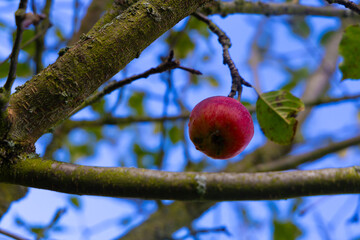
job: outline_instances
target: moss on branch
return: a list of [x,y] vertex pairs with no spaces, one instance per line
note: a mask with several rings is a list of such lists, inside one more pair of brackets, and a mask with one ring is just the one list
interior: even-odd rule
[[353,167],[334,169],[327,169],[308,171],[275,172],[259,173],[204,173],[190,172],[182,173],[130,168],[95,167],[83,166],[38,158],[31,158],[23,155],[23,160],[13,164],[4,164],[0,170],[0,180],[3,182],[45,189],[73,194],[152,199],[162,199],[208,201],[245,200],[259,200],[284,199],[305,196],[332,194],[339,194],[360,193],[360,167]]
[[153,0],[142,0],[132,5],[121,14],[117,16],[96,31],[82,37],[80,41],[70,49],[53,64],[49,66],[24,85],[22,89],[11,96],[8,110],[12,124],[8,137],[15,141],[33,143],[48,129],[52,127],[62,120],[68,117],[69,113],[100,86],[124,67],[134,58],[139,56],[142,51],[166,31],[172,27],[182,19],[193,12],[208,0],[197,1],[193,0],[180,1],[172,0],[167,1]]

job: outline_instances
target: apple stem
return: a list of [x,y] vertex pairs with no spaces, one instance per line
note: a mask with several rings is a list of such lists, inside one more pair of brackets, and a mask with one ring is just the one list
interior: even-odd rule
[[230,93],[229,93],[228,97],[234,98],[237,92],[238,94],[238,99],[240,102],[243,87],[241,86],[244,85],[248,87],[252,87],[252,85],[245,80],[239,73],[238,69],[236,68],[235,64],[230,56],[229,49],[231,47],[231,43],[230,39],[223,30],[222,30],[213,22],[207,17],[199,12],[194,12],[193,16],[207,24],[210,30],[218,36],[218,40],[221,45],[222,45],[223,51],[223,64],[224,64],[228,65],[230,72],[232,80],[232,84]]

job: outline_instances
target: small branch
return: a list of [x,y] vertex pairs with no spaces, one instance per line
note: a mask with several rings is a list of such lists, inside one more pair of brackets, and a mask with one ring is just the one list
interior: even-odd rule
[[111,167],[92,167],[35,158],[27,158],[12,164],[3,165],[0,169],[0,181],[15,184],[73,194],[152,199],[211,201],[246,200],[268,200],[320,195],[360,193],[360,167],[339,168],[305,171],[270,172],[264,173],[209,173],[187,172],[171,172],[133,168]]
[[194,16],[208,25],[210,30],[218,36],[218,40],[221,45],[222,45],[223,51],[223,63],[228,65],[231,74],[232,82],[231,90],[228,96],[233,98],[238,92],[238,99],[240,100],[241,95],[242,91],[242,85],[248,86],[249,87],[253,87],[241,77],[229,53],[229,49],[231,46],[231,42],[229,38],[224,31],[221,30],[217,25],[204,15],[200,13],[197,12],[192,14]]
[[[152,122],[159,122],[170,121],[185,120],[189,118],[189,114],[187,113],[174,116],[149,117],[151,116],[137,116],[131,117],[133,116],[123,117],[113,117],[107,116],[103,118],[96,120],[85,120],[69,121],[63,125],[65,128],[70,130],[74,128],[81,127],[99,127],[105,125],[122,125],[135,123]],[[306,107],[311,107],[320,105],[325,104],[335,104],[340,103],[346,101],[352,101],[360,98],[360,93],[359,95],[347,96],[336,98],[322,98],[315,101],[310,101],[304,103]],[[255,112],[255,107],[251,106],[247,108],[251,114]]]
[[360,7],[358,5],[351,1],[347,0],[326,0],[329,4],[336,3],[342,5],[347,8],[355,12],[360,15]]
[[207,15],[219,14],[224,17],[230,14],[240,13],[251,14],[259,14],[267,16],[279,16],[283,15],[306,16],[326,16],[330,17],[351,18],[359,18],[359,16],[353,12],[349,10],[345,10],[332,7],[319,7],[309,6],[291,3],[274,3],[254,2],[239,0],[229,2],[219,1],[214,1],[210,4],[201,9],[201,12]]
[[26,14],[25,12],[27,7],[27,0],[21,0],[19,4],[19,8],[18,9],[15,13],[15,17],[16,23],[17,28],[16,35],[12,51],[10,61],[10,67],[8,75],[8,77],[4,86],[5,94],[8,96],[10,96],[12,86],[16,77],[16,73],[18,58],[19,53],[20,49],[20,44],[22,39],[22,35],[24,30],[23,22],[25,18]]
[[15,234],[9,232],[3,229],[0,229],[0,234],[2,234],[13,239],[18,240],[26,240],[26,238],[21,237]]
[[82,104],[72,111],[71,116],[86,107],[92,104],[100,99],[107,94],[111,93],[115,90],[133,82],[136,80],[149,77],[150,75],[164,72],[170,70],[178,68],[189,72],[195,74],[201,75],[202,73],[199,71],[194,69],[188,68],[181,66],[179,60],[173,60],[173,52],[171,52],[167,60],[156,67],[148,70],[143,73],[129,77],[120,81],[115,81],[111,82],[100,91],[91,96],[85,100]]
[[72,129],[78,127],[97,127],[105,125],[122,125],[134,123],[155,122],[175,121],[180,120],[185,120],[189,118],[189,114],[183,114],[175,116],[155,117],[142,116],[132,117],[114,118],[116,117],[108,117],[97,120],[90,121],[86,120],[80,121],[70,121],[66,123],[66,129]]
[[355,145],[360,144],[360,136],[358,136],[353,138],[345,140],[344,141],[330,144],[322,148],[317,149],[311,152],[298,155],[285,157],[275,161],[258,165],[251,168],[249,171],[254,172],[262,171],[263,172],[272,169],[281,170],[297,168],[301,164],[308,163],[312,161],[316,160],[327,155]]
[[335,98],[331,98],[327,97],[325,98],[321,98],[317,100],[305,103],[306,107],[311,107],[319,105],[328,104],[332,104],[347,101],[353,101],[359,98],[360,98],[360,94],[356,94],[358,95],[347,96]]
[[215,227],[217,228],[213,228],[195,229],[190,229],[190,232],[184,236],[183,237],[175,238],[170,238],[168,239],[175,240],[182,240],[187,239],[193,237],[196,239],[197,235],[199,235],[211,233],[223,233],[227,235],[227,236],[231,236],[231,235],[227,229],[226,227]]

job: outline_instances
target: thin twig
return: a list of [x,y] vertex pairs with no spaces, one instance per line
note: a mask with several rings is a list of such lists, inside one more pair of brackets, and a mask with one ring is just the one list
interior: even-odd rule
[[229,53],[229,49],[231,46],[231,42],[229,38],[224,31],[220,29],[217,25],[204,15],[200,13],[197,12],[192,14],[194,16],[208,25],[210,30],[218,36],[218,40],[221,45],[222,45],[223,51],[223,63],[228,65],[231,74],[232,82],[231,90],[228,96],[233,98],[238,92],[238,97],[240,101],[240,99],[242,91],[242,85],[248,86],[249,87],[253,87],[241,77]]
[[27,6],[27,0],[21,0],[19,4],[19,7],[15,14],[16,25],[17,27],[16,35],[11,55],[10,62],[10,67],[7,80],[4,86],[5,94],[10,95],[12,86],[16,77],[16,72],[18,60],[18,57],[20,49],[20,45],[24,28],[22,25],[22,23],[25,18],[25,13]]
[[[48,27],[39,32],[33,37],[19,47],[21,48],[19,49],[23,49],[32,43],[40,37],[43,36],[52,25],[51,23],[47,26]],[[11,58],[11,53],[9,56],[0,63],[0,66],[6,62]]]
[[347,0],[326,0],[329,4],[336,3],[342,5],[347,8],[355,12],[360,15],[360,7],[358,5],[351,1]]
[[260,1],[255,2],[240,0],[236,0],[232,1],[214,1],[210,4],[200,10],[203,14],[210,15],[218,14],[224,17],[231,14],[241,13],[244,14],[258,14],[268,16],[280,16],[284,15],[301,16],[323,16],[345,18],[349,18],[358,19],[359,15],[350,10],[344,9],[335,8],[330,6],[312,6],[299,4],[289,3],[272,3]]
[[[69,121],[62,126],[66,125],[66,129],[72,129],[78,127],[96,127],[106,125],[121,125],[134,123],[153,122],[175,121],[180,120],[185,120],[189,118],[189,113],[183,113],[183,114],[172,116],[162,116],[158,117],[142,116],[138,116],[134,117],[130,116],[126,117],[111,117],[107,116],[103,118],[96,120],[87,120]],[[316,101],[309,102],[305,102],[305,106],[310,107],[325,104],[339,103],[343,101],[348,101],[355,100],[360,98],[360,94],[358,95],[348,96],[336,98],[328,98],[320,99]],[[255,107],[250,106],[248,109],[250,113],[255,112]]]
[[26,240],[26,238],[24,238],[9,232],[7,230],[1,229],[0,230],[0,234],[2,234],[6,236],[10,237],[16,240]]
[[319,148],[311,152],[298,155],[291,155],[277,160],[272,162],[260,164],[251,168],[248,172],[261,172],[268,171],[273,169],[280,170],[284,170],[296,168],[302,164],[311,162],[321,158],[327,155],[347,148],[355,145],[360,144],[360,135],[355,137],[339,142],[329,144],[323,148]]
[[197,70],[188,68],[181,66],[179,60],[173,60],[173,53],[171,52],[167,60],[156,67],[148,70],[140,74],[131,76],[120,81],[115,81],[111,82],[100,91],[91,96],[85,100],[82,104],[72,111],[70,115],[73,115],[84,108],[92,104],[100,99],[107,94],[111,93],[111,92],[124,86],[131,83],[136,80],[149,77],[150,75],[164,72],[170,70],[178,68],[189,72],[195,74],[201,75],[202,73]]

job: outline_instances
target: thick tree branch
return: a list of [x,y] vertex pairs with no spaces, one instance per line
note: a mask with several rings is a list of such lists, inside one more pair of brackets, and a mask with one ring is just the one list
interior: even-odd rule
[[253,2],[240,0],[236,0],[231,2],[215,1],[209,4],[200,10],[207,15],[218,14],[225,16],[232,14],[237,13],[260,14],[268,16],[293,15],[306,16],[326,16],[330,17],[353,18],[358,18],[359,16],[353,12],[349,10],[344,10],[331,7],[318,7],[302,5],[290,3],[275,3]]
[[12,165],[4,165],[0,170],[0,180],[4,182],[74,194],[154,199],[192,200],[203,201],[250,200],[284,199],[305,196],[336,194],[360,193],[360,167],[306,171],[275,172],[259,173],[202,173],[190,172],[182,173],[130,168],[119,168],[91,167],[35,158],[20,161]]
[[12,140],[20,142],[33,143],[47,130],[68,116],[80,103],[100,86],[137,56],[151,43],[182,19],[193,12],[208,0],[197,1],[193,0],[180,1],[172,0],[166,1],[154,0],[148,1],[144,0],[136,3],[106,24],[96,32],[85,36],[73,47],[69,50],[54,63],[45,69],[24,85],[22,89],[12,95],[10,99],[9,114],[12,125],[8,135]]
[[326,1],[330,4],[335,3],[342,5],[347,8],[357,13],[358,14],[360,14],[360,7],[358,5],[351,1],[347,0],[328,0]]

